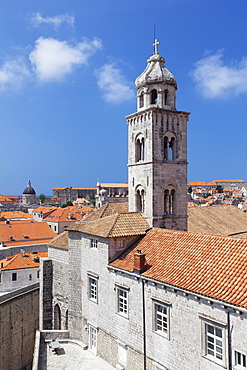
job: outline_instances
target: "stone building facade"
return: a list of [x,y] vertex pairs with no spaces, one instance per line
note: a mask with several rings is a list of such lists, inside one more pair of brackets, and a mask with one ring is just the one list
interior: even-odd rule
[[[246,363],[247,327],[247,307],[244,291],[245,281],[244,268],[239,268],[242,254],[247,246],[246,240],[226,237],[220,237],[154,228],[144,233],[145,223],[139,219],[142,226],[142,232],[132,216],[130,222],[136,226],[136,235],[123,235],[124,226],[130,214],[125,214],[122,219],[119,214],[88,223],[79,223],[69,227],[68,234],[58,236],[49,247],[49,254],[52,258],[46,260],[48,270],[44,269],[44,274],[50,277],[50,294],[53,298],[49,321],[54,329],[68,330],[71,338],[81,340],[98,355],[118,369],[141,370],[176,370],[180,368],[187,370],[196,370],[245,369],[237,366]],[[227,257],[230,251],[233,259]],[[210,258],[204,259],[205,253]],[[120,229],[122,234],[117,235]],[[243,276],[239,281],[238,276]]]
[[137,78],[135,83],[137,91],[137,112],[126,117],[128,126],[128,143],[129,211],[141,211],[151,226],[187,231],[187,124],[189,113],[176,110],[176,96],[177,84],[173,75],[166,67],[164,58],[159,54],[156,39],[154,53],[148,60],[148,65],[142,74]]

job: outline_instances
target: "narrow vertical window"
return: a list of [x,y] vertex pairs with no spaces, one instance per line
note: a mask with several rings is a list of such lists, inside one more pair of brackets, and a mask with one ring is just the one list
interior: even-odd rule
[[139,108],[142,108],[144,105],[144,93],[142,92],[139,97]]
[[117,312],[124,316],[127,316],[128,314],[128,291],[125,289],[117,288]]
[[88,295],[89,299],[95,302],[97,302],[97,279],[93,277],[90,276],[88,279],[88,285],[89,283],[88,291]]
[[167,160],[169,159],[169,148],[168,150],[169,145],[168,141],[168,137],[165,136],[164,139],[164,159]]
[[166,215],[169,214],[169,191],[167,188],[164,193],[164,212]]
[[157,104],[157,90],[155,89],[154,88],[151,92],[151,104]]
[[135,161],[138,162],[141,160],[141,143],[139,139],[136,140],[135,149]]
[[174,160],[175,158],[175,139],[176,138],[172,137],[169,144],[169,160]]
[[142,206],[141,195],[140,190],[137,190],[136,197],[136,210],[137,212],[141,212],[142,210]]
[[167,105],[168,105],[168,90],[165,90],[164,93],[164,104]]

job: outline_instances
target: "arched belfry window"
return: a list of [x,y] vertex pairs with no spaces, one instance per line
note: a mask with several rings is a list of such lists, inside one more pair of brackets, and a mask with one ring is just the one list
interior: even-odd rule
[[164,137],[164,160],[175,160],[176,158],[176,138],[174,133],[170,132],[166,132],[165,136]]
[[144,213],[145,209],[145,192],[143,188],[139,186],[136,190],[136,210],[137,212],[141,212]]
[[164,93],[164,105],[168,105],[168,90],[165,90]]
[[139,136],[136,138],[135,145],[135,162],[143,161],[145,158],[145,141],[143,136]]
[[144,93],[142,92],[139,97],[139,108],[142,108],[144,105]]
[[61,312],[60,308],[58,304],[56,304],[54,308],[54,330],[61,330]]
[[151,102],[149,103],[153,104],[157,104],[157,90],[155,89],[154,88],[151,92]]
[[164,214],[167,215],[172,215],[176,214],[176,192],[173,186],[171,185],[169,185],[164,191]]

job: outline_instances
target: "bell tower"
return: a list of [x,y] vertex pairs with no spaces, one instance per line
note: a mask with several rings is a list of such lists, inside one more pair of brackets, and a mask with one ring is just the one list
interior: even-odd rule
[[129,194],[129,211],[140,211],[147,220],[151,226],[177,230],[187,231],[187,122],[190,113],[176,110],[176,97],[177,85],[174,75],[166,68],[164,58],[159,54],[158,49],[159,41],[155,40],[154,45],[154,52],[147,62],[147,66],[143,73],[136,79],[135,84],[137,92],[137,112],[126,117],[128,126],[128,160]]

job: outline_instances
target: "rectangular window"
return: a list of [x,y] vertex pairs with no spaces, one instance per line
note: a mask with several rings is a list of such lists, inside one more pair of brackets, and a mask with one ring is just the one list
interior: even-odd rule
[[12,281],[17,281],[17,273],[12,273]]
[[167,334],[168,319],[167,316],[167,307],[164,306],[159,304],[155,304],[155,330],[164,334]]
[[97,248],[98,246],[98,240],[96,239],[91,239],[91,248]]
[[223,360],[223,352],[222,333],[222,329],[208,324],[206,324],[206,355],[212,356],[217,359],[221,361]]
[[203,333],[202,340],[202,346],[203,356],[223,366],[227,365],[226,364],[226,330],[226,323],[215,322],[210,318],[202,314],[198,314],[202,320],[202,329]]
[[97,302],[97,278],[89,276],[88,279],[89,287],[88,291],[88,295],[89,299],[95,302]]
[[236,351],[235,352],[235,368],[241,370],[241,369],[245,369],[247,368],[246,363],[246,355],[240,352]]
[[128,290],[124,288],[117,287],[117,312],[122,315],[124,316],[128,316]]
[[40,271],[38,269],[37,272],[37,278],[39,278]]
[[153,298],[153,329],[156,333],[160,334],[169,339],[169,321],[170,305],[172,305],[168,302],[159,301],[159,300]]
[[31,282],[32,278],[32,274],[29,274],[29,279]]

